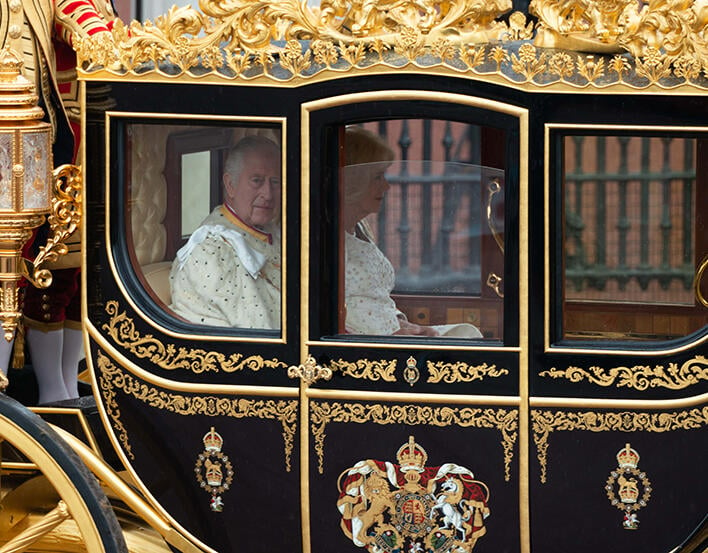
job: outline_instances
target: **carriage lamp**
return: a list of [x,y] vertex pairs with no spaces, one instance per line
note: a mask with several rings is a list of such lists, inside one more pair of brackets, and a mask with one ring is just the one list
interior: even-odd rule
[[[41,268],[42,263],[54,260],[68,250],[62,241],[75,230],[80,218],[80,175],[77,166],[64,166],[53,171],[51,142],[52,126],[42,121],[44,113],[39,106],[35,86],[21,74],[22,60],[13,50],[3,49],[0,53],[0,319],[5,339],[11,341],[21,317],[18,285],[23,277],[39,288],[47,288],[51,283],[51,272]],[[34,262],[23,258],[22,251],[35,229],[43,223],[49,214],[50,234],[47,244],[41,247]]]

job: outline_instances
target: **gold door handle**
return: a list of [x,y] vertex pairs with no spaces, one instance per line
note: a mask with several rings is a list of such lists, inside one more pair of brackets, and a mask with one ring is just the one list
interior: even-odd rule
[[492,235],[503,255],[504,252],[504,244],[500,233],[495,227],[492,212],[492,204],[494,196],[501,191],[501,186],[498,178],[494,178],[489,182],[488,187],[489,193],[486,204],[486,213],[488,226],[492,233]]
[[486,283],[487,286],[493,289],[497,296],[504,299],[504,293],[500,289],[503,279],[494,273],[489,273]]
[[708,299],[702,294],[701,289],[701,283],[703,275],[705,271],[708,266],[708,255],[705,255],[701,261],[695,274],[694,281],[694,288],[695,296],[699,303],[704,307],[708,308]]
[[330,380],[333,373],[331,369],[327,367],[319,366],[312,355],[308,355],[307,359],[303,364],[289,367],[287,373],[289,378],[303,380],[308,387],[319,380]]

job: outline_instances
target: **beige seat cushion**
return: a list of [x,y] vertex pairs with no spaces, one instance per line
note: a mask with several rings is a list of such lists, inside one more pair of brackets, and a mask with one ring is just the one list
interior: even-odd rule
[[142,267],[144,276],[147,283],[158,298],[168,307],[171,302],[171,298],[169,278],[172,262],[170,261],[163,261],[146,265]]

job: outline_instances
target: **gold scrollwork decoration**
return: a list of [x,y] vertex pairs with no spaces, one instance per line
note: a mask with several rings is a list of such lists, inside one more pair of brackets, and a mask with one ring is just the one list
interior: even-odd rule
[[[706,89],[708,48],[704,37],[708,16],[687,0],[659,0],[644,4],[622,0],[616,2],[567,3],[563,0],[533,0],[529,11],[541,20],[533,43],[533,24],[525,13],[513,12],[505,23],[496,19],[513,8],[509,0],[455,0],[443,3],[436,0],[388,0],[350,4],[340,0],[321,0],[320,8],[309,6],[300,0],[233,0],[227,3],[216,0],[200,0],[200,11],[189,7],[175,7],[153,22],[115,23],[111,36],[104,32],[76,41],[75,46],[83,72],[101,71],[146,76],[153,72],[172,77],[183,72],[202,78],[211,74],[220,78],[253,80],[262,77],[277,81],[310,78],[324,71],[339,73],[381,65],[391,70],[412,65],[419,68],[443,67],[457,74],[467,72],[501,78],[513,84],[526,83],[546,87],[561,84],[579,88],[624,84],[637,90],[652,86],[669,89],[684,85]],[[562,48],[567,52],[542,51],[546,48]]]
[[330,380],[332,376],[333,372],[329,367],[318,365],[315,359],[312,355],[309,355],[303,364],[288,367],[287,373],[289,378],[294,379],[299,379],[304,382],[308,387],[319,380]]
[[[129,439],[127,430],[123,424],[121,417],[121,412],[116,399],[116,389],[110,378],[99,378],[99,385],[104,401],[106,412],[111,419],[118,439],[122,445],[125,453],[131,460],[135,459]],[[98,357],[98,367],[102,372],[115,372],[117,369],[106,356],[99,352]]]
[[670,362],[667,369],[662,365],[651,366],[639,365],[631,367],[615,367],[607,370],[601,367],[593,366],[587,369],[571,366],[566,369],[560,369],[552,368],[538,374],[542,377],[561,378],[566,379],[574,383],[580,382],[585,379],[594,384],[605,387],[614,386],[619,387],[627,387],[642,391],[652,388],[666,388],[674,390],[681,390],[708,379],[708,360],[703,356],[698,355],[679,366],[677,363]]
[[364,379],[374,381],[396,382],[395,370],[397,364],[397,360],[384,360],[372,361],[365,359],[358,359],[352,362],[339,359],[329,362],[332,370],[337,371],[340,375],[350,377],[357,379]]
[[46,288],[51,285],[52,280],[51,273],[46,269],[39,268],[44,264],[55,261],[61,256],[68,252],[68,246],[63,242],[76,231],[82,218],[82,175],[81,168],[75,165],[65,164],[55,169],[53,173],[54,184],[51,211],[47,218],[51,230],[51,234],[45,245],[40,247],[37,255],[31,263],[27,262],[32,268],[29,278],[37,287]]
[[101,327],[114,341],[118,345],[126,349],[139,358],[148,360],[153,364],[165,370],[174,370],[181,369],[188,370],[196,374],[207,372],[222,372],[231,373],[247,369],[256,372],[264,368],[286,368],[287,364],[276,359],[265,359],[259,355],[244,356],[240,353],[235,353],[228,356],[222,353],[200,349],[191,349],[184,347],[176,347],[172,344],[166,345],[150,334],[142,335],[135,329],[134,321],[122,310],[121,312],[117,301],[112,300],[107,302],[105,307],[106,313],[110,315],[110,321]]
[[[121,370],[103,352],[99,351],[97,361],[99,372],[99,382],[104,398],[112,397],[113,405],[109,414],[120,433],[119,438],[124,445],[127,441],[127,432],[120,421],[120,415],[115,402],[115,395],[117,390],[155,409],[167,411],[181,415],[197,415],[213,417],[228,417],[237,419],[254,418],[279,421],[282,426],[282,433],[284,441],[285,467],[287,472],[291,472],[291,460],[297,423],[298,400],[249,399],[242,397],[234,398],[211,395],[205,396],[194,394],[180,394],[160,389],[145,383]],[[126,441],[120,438],[122,434]]]
[[590,411],[576,412],[538,410],[532,409],[531,413],[533,433],[533,439],[537,449],[537,456],[540,467],[540,481],[544,484],[547,480],[548,441],[550,433],[556,431],[579,431],[602,432],[606,431],[633,432],[639,431],[660,433],[678,430],[688,430],[700,428],[708,423],[708,406],[683,411],[651,413],[643,412],[594,412]]
[[568,2],[564,0],[532,0],[528,10],[539,18],[539,28],[535,44],[546,47],[568,48],[581,51],[605,53],[616,53],[626,50],[637,58],[649,56],[651,52],[663,50],[667,55],[669,66],[672,61],[680,59],[705,60],[708,56],[708,42],[705,37],[705,30],[708,25],[708,15],[703,4],[689,0],[653,0],[649,2],[636,2],[632,0],[581,2]]
[[499,368],[495,365],[489,365],[483,362],[481,365],[471,366],[463,362],[446,363],[428,361],[427,365],[429,372],[427,383],[438,383],[443,382],[451,384],[461,382],[469,382],[477,380],[481,380],[486,377],[494,378],[509,374],[508,370],[504,368]]
[[427,425],[439,427],[458,426],[464,428],[494,428],[500,431],[502,435],[501,443],[503,450],[505,481],[510,480],[514,446],[517,438],[518,428],[518,410],[484,408],[413,405],[393,405],[310,401],[311,429],[314,440],[314,446],[318,459],[318,469],[321,475],[324,470],[324,445],[326,425],[332,423],[372,423],[382,425],[396,424],[417,425]]

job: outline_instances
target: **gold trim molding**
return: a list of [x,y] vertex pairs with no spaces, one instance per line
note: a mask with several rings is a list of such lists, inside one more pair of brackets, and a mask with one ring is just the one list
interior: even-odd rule
[[428,361],[427,364],[429,375],[427,381],[429,383],[438,383],[443,382],[447,383],[470,382],[477,380],[482,380],[486,377],[490,378],[494,378],[509,374],[508,370],[503,368],[497,369],[496,365],[489,365],[486,363],[479,365],[471,366],[463,362],[446,363]]
[[372,361],[365,359],[358,359],[353,362],[347,361],[340,359],[331,361],[330,366],[333,371],[337,372],[342,376],[373,381],[396,382],[395,370],[397,364],[397,360],[384,360]]
[[679,367],[677,363],[671,362],[667,369],[662,365],[651,366],[641,365],[630,367],[619,366],[606,370],[602,367],[594,366],[587,369],[571,366],[566,369],[560,369],[552,368],[538,374],[542,377],[549,377],[555,379],[561,378],[577,383],[585,379],[594,384],[605,387],[613,386],[633,388],[640,391],[644,391],[650,388],[666,388],[674,390],[681,390],[708,379],[708,360],[703,356],[698,355],[686,361]]
[[[533,44],[534,28],[525,13],[513,12],[506,23],[497,19],[512,9],[512,1],[456,0],[441,2],[434,0],[391,0],[353,4],[338,0],[321,0],[319,7],[311,7],[301,0],[233,0],[227,3],[216,0],[199,0],[200,11],[189,7],[174,7],[153,21],[124,23],[117,19],[111,35],[100,33],[74,43],[84,74],[101,71],[116,75],[176,77],[185,74],[198,78],[210,76],[228,80],[251,80],[261,78],[277,82],[306,79],[322,73],[336,75],[379,66],[384,69],[444,67],[458,73],[500,77],[512,85],[528,83],[538,86],[564,85],[573,88],[603,88],[621,83],[637,90],[657,85],[661,88],[689,87],[708,88],[708,50],[703,35],[708,17],[685,0],[660,0],[647,5],[620,0],[621,14],[605,2],[593,1],[569,10],[563,0],[533,0],[530,10],[542,20]],[[565,48],[564,53],[546,48]]]
[[458,426],[462,428],[495,428],[502,433],[501,445],[503,449],[505,482],[510,480],[514,446],[517,438],[519,410],[481,408],[414,405],[391,405],[310,401],[311,431],[314,438],[314,446],[318,459],[318,470],[321,475],[324,470],[324,445],[326,425],[332,423],[372,423],[380,425],[398,424],[415,425],[427,425],[439,427]]
[[547,464],[549,441],[550,434],[555,431],[579,431],[602,432],[606,431],[627,432],[636,432],[640,431],[660,433],[678,430],[688,430],[700,428],[708,423],[708,406],[684,411],[667,412],[659,413],[633,412],[626,411],[618,412],[599,412],[585,411],[571,412],[565,411],[531,410],[533,438],[537,451],[537,456],[540,467],[540,482],[545,483],[547,479]]
[[287,368],[287,364],[274,358],[269,360],[257,355],[245,356],[240,353],[235,353],[229,356],[219,352],[196,349],[189,349],[185,347],[176,347],[172,344],[165,345],[151,334],[141,335],[135,328],[133,319],[120,309],[117,301],[111,300],[106,303],[105,310],[110,317],[109,322],[102,325],[102,329],[110,336],[117,345],[122,347],[141,359],[148,359],[152,364],[169,371],[180,369],[188,370],[196,374],[207,372],[222,372],[231,373],[247,369],[256,372],[264,368]]
[[[107,406],[107,411],[120,433],[118,437],[124,447],[127,442],[127,432],[120,421],[120,413],[115,402],[115,393],[118,389],[125,394],[146,404],[155,409],[163,410],[181,415],[222,416],[238,419],[253,418],[279,421],[282,426],[284,443],[285,467],[287,472],[291,472],[291,460],[297,423],[298,400],[277,400],[249,399],[242,397],[233,397],[205,396],[193,394],[185,395],[168,392],[146,384],[133,376],[122,371],[102,352],[98,349],[97,360],[99,384],[107,404],[109,396],[113,401],[113,407]],[[129,456],[134,459],[132,451]]]

